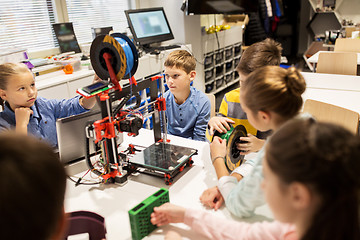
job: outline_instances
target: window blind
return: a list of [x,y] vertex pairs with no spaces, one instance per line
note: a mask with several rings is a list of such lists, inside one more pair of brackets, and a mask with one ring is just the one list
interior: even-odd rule
[[51,24],[55,22],[53,8],[51,0],[1,0],[0,15],[0,48],[7,48],[12,47],[22,49],[26,49],[29,51],[34,51],[53,48],[56,47],[54,40],[54,37]]
[[78,42],[81,43],[91,42],[93,38],[92,39],[91,27],[107,27],[112,26],[115,32],[126,32],[126,29],[128,26],[124,10],[129,9],[129,0],[66,0],[67,9],[70,22],[73,22],[74,29]]

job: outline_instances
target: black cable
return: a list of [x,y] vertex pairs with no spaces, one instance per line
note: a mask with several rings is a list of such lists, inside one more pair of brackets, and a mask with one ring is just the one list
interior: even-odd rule
[[97,185],[101,183],[102,182],[88,183],[79,182],[83,179],[81,178],[80,178],[76,181],[69,176],[67,176],[68,178],[69,179],[76,184],[75,185],[75,186],[82,185]]
[[131,97],[131,94],[129,94],[123,98],[119,104],[115,109],[113,112],[114,117],[123,107]]

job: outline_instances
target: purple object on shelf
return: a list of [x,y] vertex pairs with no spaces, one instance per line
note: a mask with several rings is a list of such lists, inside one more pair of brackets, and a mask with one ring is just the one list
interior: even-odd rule
[[24,61],[26,62],[22,62],[30,69],[34,68],[34,65],[29,61]]

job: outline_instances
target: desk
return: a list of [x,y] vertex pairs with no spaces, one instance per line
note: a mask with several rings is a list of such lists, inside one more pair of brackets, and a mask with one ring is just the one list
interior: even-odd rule
[[[131,232],[128,215],[128,210],[135,206],[162,187],[169,188],[170,202],[188,208],[205,209],[198,199],[204,190],[217,184],[217,177],[210,160],[209,143],[203,142],[195,141],[173,136],[169,136],[172,144],[198,148],[198,155],[193,157],[194,163],[191,168],[185,168],[184,171],[175,177],[173,185],[169,186],[165,185],[163,179],[143,174],[136,176],[131,176],[127,184],[121,187],[117,185],[107,185],[103,186],[97,185],[92,186],[80,185],[76,188],[73,182],[68,181],[65,202],[65,209],[67,212],[80,210],[86,210],[95,212],[105,217],[108,240],[131,239]],[[185,239],[206,239],[189,230],[187,226],[183,224],[172,224],[157,229],[144,239],[164,239],[164,230],[174,229],[183,235]],[[141,129],[140,134],[136,137],[132,138],[124,135],[124,147],[131,143],[143,146],[149,146],[154,142],[153,134],[151,130]],[[257,215],[251,218],[247,218],[246,221],[257,221],[271,218],[272,215],[268,207],[265,205],[256,209]],[[217,211],[209,210],[220,217],[235,218],[223,207]],[[81,171],[86,170],[85,164],[81,163],[84,168],[78,165],[79,169],[75,166],[69,166],[68,169],[69,174],[74,174],[74,171]]]
[[302,74],[305,79],[307,84],[307,88],[303,96],[303,100],[312,99],[328,103],[352,110],[360,113],[360,76],[329,74],[316,73],[302,72]]
[[[308,57],[308,62],[316,64],[318,62],[319,54],[323,52],[329,52],[329,51],[318,51],[309,58]],[[357,53],[357,64],[360,65],[360,53]],[[330,53],[331,52],[333,51],[330,51]]]

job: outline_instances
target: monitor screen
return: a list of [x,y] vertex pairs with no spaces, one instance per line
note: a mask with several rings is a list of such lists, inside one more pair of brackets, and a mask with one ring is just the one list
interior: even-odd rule
[[258,0],[188,0],[187,11],[187,15],[198,14],[240,14],[252,12],[257,12],[258,8]]
[[127,10],[125,12],[131,32],[136,42],[140,45],[147,45],[160,42],[169,40],[174,39],[170,26],[167,19],[163,8],[149,8],[147,9]]
[[74,51],[76,53],[80,53],[81,51],[79,46],[74,32],[73,26],[74,25],[70,22],[66,23],[60,23],[54,24],[52,25],[58,42],[60,47],[61,53],[70,52]]
[[94,40],[97,36],[102,35],[108,35],[109,33],[109,32],[113,30],[113,27],[111,26],[109,27],[94,28],[93,26],[92,31],[92,36]]

